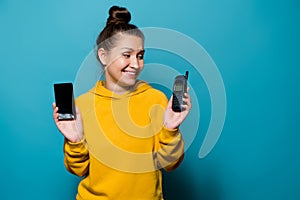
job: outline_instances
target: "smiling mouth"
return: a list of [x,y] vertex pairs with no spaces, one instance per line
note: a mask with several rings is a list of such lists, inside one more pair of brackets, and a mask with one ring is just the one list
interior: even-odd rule
[[127,70],[126,71],[125,69],[121,71],[128,75],[132,76],[136,76],[137,75],[137,71],[133,71]]

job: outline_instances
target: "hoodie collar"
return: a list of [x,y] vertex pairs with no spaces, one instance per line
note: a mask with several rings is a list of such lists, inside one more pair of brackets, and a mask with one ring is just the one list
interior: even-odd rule
[[100,80],[96,82],[96,85],[88,92],[90,92],[96,95],[103,97],[115,99],[120,99],[136,95],[145,91],[151,88],[151,87],[148,83],[144,81],[138,80],[132,90],[126,92],[120,95],[120,94],[113,93],[113,92],[104,87],[104,81]]

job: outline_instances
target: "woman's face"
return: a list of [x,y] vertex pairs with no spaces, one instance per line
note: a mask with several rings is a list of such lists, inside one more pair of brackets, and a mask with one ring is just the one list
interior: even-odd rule
[[138,77],[144,66],[144,45],[143,41],[140,37],[132,35],[126,34],[119,34],[118,38],[114,47],[109,51],[103,51],[102,59],[100,58],[103,64],[105,64],[105,87],[108,89],[117,93],[123,93],[127,91],[130,87],[134,86]]

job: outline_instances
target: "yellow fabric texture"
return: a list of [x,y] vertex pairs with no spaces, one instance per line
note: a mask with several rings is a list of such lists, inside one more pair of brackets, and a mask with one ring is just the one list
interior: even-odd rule
[[148,84],[144,82],[138,82],[134,90],[121,95],[115,94],[105,88],[102,81],[99,81],[94,88],[76,99],[76,104],[80,111],[83,120],[84,134],[84,138],[81,142],[73,143],[69,141],[65,141],[64,148],[65,157],[64,162],[68,171],[78,176],[83,177],[78,187],[77,200],[163,200],[162,187],[162,174],[161,169],[171,171],[178,167],[184,156],[184,144],[179,129],[171,130],[163,127],[163,117],[164,111],[167,105],[167,98],[163,93],[153,88]]

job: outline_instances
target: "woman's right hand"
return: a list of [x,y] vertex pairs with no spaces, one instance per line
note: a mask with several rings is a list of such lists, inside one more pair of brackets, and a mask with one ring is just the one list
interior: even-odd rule
[[72,120],[60,121],[58,119],[58,108],[54,102],[52,106],[53,108],[53,115],[54,121],[59,131],[63,134],[66,139],[73,143],[80,142],[83,138],[83,128],[81,116],[79,109],[76,106],[76,120]]

